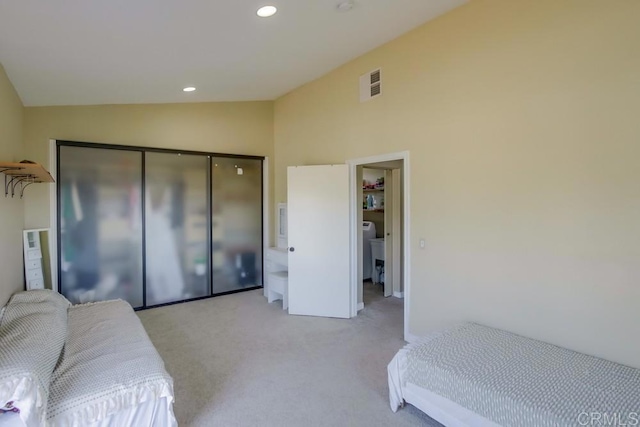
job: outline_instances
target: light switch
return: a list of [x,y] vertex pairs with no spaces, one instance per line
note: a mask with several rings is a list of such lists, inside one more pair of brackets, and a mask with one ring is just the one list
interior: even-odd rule
[[420,239],[419,244],[421,249],[424,249],[426,245],[425,241],[424,239]]
[[243,175],[243,169],[239,167],[238,169],[237,167],[237,174],[239,175]]

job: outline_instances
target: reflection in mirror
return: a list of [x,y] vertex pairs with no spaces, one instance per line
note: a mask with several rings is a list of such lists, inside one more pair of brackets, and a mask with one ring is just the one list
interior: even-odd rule
[[27,290],[36,289],[52,289],[51,270],[51,261],[49,247],[49,229],[33,229],[31,230],[24,230],[23,243],[24,241],[24,254],[25,282]]

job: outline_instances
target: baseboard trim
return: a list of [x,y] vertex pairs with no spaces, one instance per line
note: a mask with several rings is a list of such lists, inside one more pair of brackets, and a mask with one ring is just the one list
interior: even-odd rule
[[394,297],[399,298],[403,298],[404,296],[404,292],[395,292],[394,290],[393,295]]
[[363,310],[364,308],[364,303],[362,302],[363,303],[358,303],[357,307],[357,311]]
[[410,333],[406,333],[404,339],[405,337],[405,341],[409,343],[413,343],[417,341],[420,338],[416,335],[414,335]]

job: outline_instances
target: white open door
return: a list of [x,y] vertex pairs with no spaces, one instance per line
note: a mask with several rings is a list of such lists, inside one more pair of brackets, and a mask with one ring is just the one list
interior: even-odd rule
[[347,165],[324,165],[320,166],[301,166],[288,168],[288,242],[289,246],[288,269],[288,296],[289,314],[344,318],[350,318],[350,247],[349,224],[349,170]]

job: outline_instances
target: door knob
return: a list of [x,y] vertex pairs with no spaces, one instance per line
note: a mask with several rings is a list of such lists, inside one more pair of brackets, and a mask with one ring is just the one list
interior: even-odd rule
[[295,250],[295,248],[294,247],[290,247],[289,250],[290,252],[294,252]]

